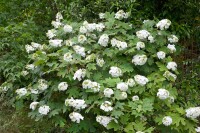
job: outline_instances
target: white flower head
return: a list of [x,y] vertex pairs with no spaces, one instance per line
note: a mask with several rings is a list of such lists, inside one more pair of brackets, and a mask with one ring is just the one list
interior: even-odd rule
[[29,72],[24,70],[24,71],[21,72],[22,76],[26,76],[30,73]]
[[70,62],[74,59],[73,58],[72,54],[68,52],[69,53],[65,53],[63,57],[63,58],[66,62]]
[[140,98],[136,95],[132,97],[133,102],[134,101],[138,101],[139,99]]
[[126,92],[121,92],[120,99],[122,100],[126,99],[128,95],[127,94]]
[[43,115],[47,115],[49,113],[50,109],[50,107],[46,105],[43,105],[39,107],[38,112]]
[[32,102],[30,105],[30,109],[35,110],[37,106],[39,103],[40,102]]
[[85,26],[81,26],[79,30],[79,32],[83,34],[87,33],[87,28]]
[[198,127],[194,130],[198,133],[200,133],[200,127]]
[[111,102],[107,101],[106,101],[102,103],[100,107],[100,109],[105,111],[106,112],[112,111],[113,109],[114,108],[110,105],[112,105]]
[[107,125],[114,119],[112,117],[104,116],[100,116],[100,115],[96,117],[96,121],[105,127],[107,127]]
[[164,20],[159,21],[156,25],[157,28],[161,30],[163,30],[168,29],[171,24],[171,21],[167,19],[162,19]]
[[73,41],[69,39],[70,40],[66,40],[65,43],[66,46],[73,46],[74,44],[74,42]]
[[76,112],[73,112],[69,114],[69,118],[70,118],[72,122],[81,123],[79,122],[85,118],[80,114],[81,113]]
[[36,49],[42,49],[42,45],[38,43],[32,42],[31,41],[31,46],[35,48]]
[[136,65],[144,65],[145,64],[147,60],[147,56],[145,55],[135,55],[134,57],[133,55],[132,63],[134,63]]
[[72,26],[66,24],[63,28],[64,32],[69,33],[71,33],[73,30]]
[[179,41],[178,37],[174,36],[176,35],[170,35],[172,36],[168,37],[168,41],[171,43],[177,43]]
[[128,84],[124,82],[119,82],[121,83],[117,83],[117,89],[121,90],[122,91],[127,91],[128,89]]
[[134,79],[130,78],[131,79],[128,79],[127,83],[129,87],[133,87],[135,84],[135,83]]
[[174,44],[168,44],[167,48],[169,49],[171,53],[177,52],[176,51],[176,49]]
[[61,82],[60,84],[59,82],[58,89],[59,91],[63,91],[67,90],[68,86],[67,82]]
[[38,89],[43,91],[47,89],[48,87],[47,81],[43,79],[39,79],[38,82]]
[[46,36],[50,39],[51,39],[56,36],[56,30],[54,29],[50,29],[52,30],[48,30],[48,33],[47,31]]
[[110,98],[111,96],[112,94],[113,96],[114,92],[112,89],[108,88],[104,89],[104,96]]
[[97,64],[99,67],[103,67],[103,66],[105,63],[104,59],[102,57],[101,59],[99,58],[96,59]]
[[85,49],[86,48],[76,45],[74,46],[73,47],[73,48],[75,52],[83,57],[85,57],[86,56]]
[[157,55],[158,59],[164,59],[166,55],[165,52],[161,51],[157,52]]
[[76,71],[73,78],[75,81],[77,78],[79,82],[80,81],[86,76],[86,69],[80,69]]
[[142,86],[146,85],[149,81],[145,76],[139,75],[135,75],[134,78],[136,83]]
[[35,49],[33,46],[29,45],[25,45],[26,52],[29,53],[34,51]]
[[27,89],[25,88],[19,88],[21,89],[17,89],[16,92],[17,93],[19,97],[25,96],[27,93]]
[[148,40],[151,42],[149,43],[154,43],[155,41],[153,36],[149,35],[148,38]]
[[137,42],[136,47],[137,51],[138,50],[145,48],[145,46],[144,42]]
[[78,42],[80,43],[84,43],[87,39],[85,35],[79,35],[78,38]]
[[200,107],[191,107],[187,109],[186,109],[185,113],[186,111],[186,117],[190,118],[195,119],[200,116]]
[[147,37],[151,34],[147,31],[145,30],[141,30],[136,32],[136,35],[139,39],[143,40],[147,38],[149,38]]
[[88,106],[87,105],[83,99],[73,99],[73,97],[69,99],[66,99],[65,101],[65,105],[68,106],[72,107],[78,110],[83,109],[84,109]]
[[168,90],[162,88],[158,89],[157,96],[158,97],[160,98],[158,99],[164,100],[168,98],[169,98],[170,94]]
[[56,14],[56,21],[59,22],[61,22],[59,21],[63,19],[63,18],[62,14],[59,12]]
[[120,68],[116,67],[112,66],[114,67],[110,67],[109,75],[110,73],[112,76],[113,77],[118,77],[122,76],[122,70]]
[[169,80],[171,77],[175,80],[176,80],[177,76],[174,74],[168,71],[167,71],[162,75],[165,77]]
[[172,122],[173,122],[171,117],[169,116],[165,116],[162,120],[163,125],[168,126],[172,124]]
[[124,18],[128,18],[129,17],[129,13],[127,11],[127,13],[122,10],[120,10],[115,14],[115,18],[119,20],[122,20]]
[[55,27],[53,28],[57,28],[56,29],[62,26],[63,24],[60,22],[56,21],[52,21],[52,23],[51,24]]
[[105,17],[105,13],[99,13],[99,17],[100,19],[104,19]]
[[49,40],[49,44],[53,47],[61,47],[62,45],[63,40],[57,39],[53,39],[55,40]]
[[96,30],[100,32],[102,32],[105,27],[106,26],[102,23],[98,23],[100,24],[96,24]]
[[177,69],[177,65],[176,62],[168,62],[167,67],[170,71],[170,69],[174,71]]
[[36,89],[32,89],[32,87],[30,90],[32,94],[38,94],[40,92]]
[[99,44],[104,47],[108,46],[109,38],[110,37],[106,34],[102,34],[104,35],[101,35],[98,41]]

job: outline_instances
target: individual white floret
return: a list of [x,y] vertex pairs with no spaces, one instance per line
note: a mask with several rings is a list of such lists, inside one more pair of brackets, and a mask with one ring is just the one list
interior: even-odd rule
[[80,69],[76,71],[73,78],[74,80],[78,79],[80,82],[86,75],[86,69]]
[[27,93],[27,89],[25,88],[19,88],[21,89],[17,89],[16,92],[17,93],[19,97],[25,96]]
[[102,34],[104,35],[101,35],[98,41],[99,44],[104,47],[108,46],[109,38],[110,37],[106,34]]
[[134,101],[138,101],[139,99],[140,98],[136,95],[132,97],[133,102]]
[[32,102],[30,105],[30,109],[35,110],[37,106],[39,103],[40,102]]
[[47,31],[46,36],[50,39],[51,39],[56,36],[56,30],[54,29],[50,29],[52,30],[48,30],[48,33]]
[[63,18],[62,14],[59,12],[56,14],[56,21],[59,22],[61,22],[59,21],[63,19]]
[[83,34],[87,33],[87,28],[85,26],[81,26],[79,30],[79,32]]
[[67,24],[63,27],[64,32],[69,33],[71,33],[73,31],[73,27]]
[[137,42],[136,47],[137,50],[141,50],[141,49],[145,48],[145,44],[142,42]]
[[133,87],[135,84],[135,83],[134,79],[130,78],[131,79],[128,79],[127,83],[129,87]]
[[79,35],[78,37],[78,41],[79,43],[83,43],[87,40],[86,36],[82,35]]
[[96,60],[97,64],[99,67],[103,67],[103,66],[105,63],[104,59],[102,58],[97,58]]
[[35,48],[33,46],[29,45],[25,45],[26,52],[29,53],[35,51]]
[[174,36],[176,35],[170,35],[172,36],[168,37],[168,41],[171,43],[177,43],[179,41],[178,37]]
[[171,53],[177,52],[176,51],[176,49],[174,44],[168,44],[167,48],[169,49]]
[[56,29],[62,26],[63,24],[60,22],[56,21],[52,21],[52,23],[51,24],[55,27],[53,28],[57,28]]
[[169,80],[170,78],[174,78],[172,79],[176,80],[177,76],[174,74],[168,71],[167,71],[162,75],[165,77]]
[[99,17],[100,19],[104,19],[105,17],[105,13],[99,13]]
[[74,59],[73,58],[72,54],[68,52],[69,53],[65,53],[63,57],[63,58],[66,62],[70,62]]
[[96,121],[105,127],[107,127],[107,125],[114,119],[112,117],[104,116],[100,116],[100,115],[96,117]]

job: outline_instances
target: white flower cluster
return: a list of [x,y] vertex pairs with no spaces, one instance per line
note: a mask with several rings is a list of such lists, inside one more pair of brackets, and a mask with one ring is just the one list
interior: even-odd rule
[[20,97],[21,97],[27,94],[27,89],[25,88],[19,88],[21,89],[17,89],[16,92],[19,96]]
[[32,102],[30,105],[30,109],[35,110],[37,106],[39,103],[40,102]]
[[104,19],[105,17],[105,13],[99,13],[99,17],[100,19]]
[[111,43],[112,47],[116,47],[120,50],[123,50],[127,48],[128,46],[126,42],[123,42],[118,40],[114,38],[111,40]]
[[42,90],[46,90],[48,87],[47,81],[43,79],[39,79],[38,82],[38,89],[44,91]]
[[173,122],[171,117],[169,116],[165,116],[162,120],[163,125],[168,126],[172,124],[172,122]]
[[145,46],[144,42],[137,42],[136,47],[137,51],[138,50],[145,48]]
[[54,29],[50,29],[52,30],[48,30],[48,33],[47,31],[46,36],[50,39],[51,39],[56,36],[56,32],[58,32]]
[[135,55],[134,57],[133,55],[132,63],[134,63],[136,65],[144,65],[145,64],[147,60],[147,56],[145,55]]
[[104,91],[104,96],[110,98],[112,94],[113,96],[114,92],[113,90],[109,88],[105,88]]
[[107,125],[114,119],[112,117],[104,116],[97,116],[96,119],[96,121],[105,127],[107,127]]
[[134,101],[138,101],[139,99],[140,98],[136,95],[132,97],[133,102]]
[[107,101],[105,101],[101,104],[100,109],[105,111],[106,112],[112,111],[113,109],[114,108],[110,105],[112,105],[111,102]]
[[73,46],[75,43],[70,39],[69,39],[65,41],[65,45],[68,46]]
[[106,34],[102,34],[104,35],[101,35],[98,41],[99,44],[104,47],[108,46],[109,38],[110,37]]
[[95,23],[89,23],[86,21],[84,21],[82,26],[80,27],[79,32],[85,34],[86,33],[90,33],[96,30],[97,31],[102,32],[100,31],[104,31],[103,30],[105,27],[106,26],[102,23],[97,24]]
[[147,39],[150,35],[150,33],[146,30],[139,30],[141,31],[137,31],[136,34],[137,37],[142,40]]
[[40,92],[36,89],[34,89],[30,88],[31,93],[34,94],[38,94]]
[[194,130],[198,133],[200,133],[200,127],[198,127]]
[[177,66],[176,62],[168,62],[167,67],[167,68],[173,70],[174,72],[177,68]]
[[121,90],[122,91],[127,91],[128,89],[128,84],[124,82],[120,82],[118,83],[117,84],[117,89]]
[[28,54],[29,53],[39,49],[40,50],[43,48],[42,45],[34,42],[31,42],[31,45],[25,45],[25,48]]
[[158,98],[159,96],[159,99],[163,100],[167,99],[170,95],[169,91],[165,89],[162,88],[158,89],[157,96]]
[[71,121],[78,123],[81,123],[79,122],[85,118],[79,113],[77,112],[73,112],[69,114],[69,119],[70,117]]
[[72,107],[79,110],[82,109],[86,108],[87,106],[87,105],[83,99],[74,99],[73,97],[69,99],[66,99],[65,101],[65,105],[68,106]]
[[78,42],[82,44],[87,41],[87,39],[85,35],[79,35],[78,38]]
[[59,82],[58,89],[59,91],[63,91],[67,90],[68,86],[67,82],[61,82],[60,84]]
[[195,119],[196,118],[200,116],[200,107],[191,107],[187,109],[186,110],[186,117]]
[[174,78],[172,79],[176,80],[177,76],[174,74],[168,71],[167,71],[162,75],[165,77],[169,80],[170,78]]
[[103,66],[105,63],[104,59],[102,57],[101,59],[99,58],[96,59],[97,64],[99,67],[103,67]]
[[73,30],[72,26],[71,26],[67,24],[63,27],[64,32],[69,33],[71,33]]
[[60,22],[56,21],[52,21],[51,23],[54,28],[56,29],[62,26],[63,24]]
[[161,51],[157,52],[157,55],[158,59],[164,59],[166,55],[165,52]]
[[63,40],[57,39],[53,39],[55,40],[49,40],[49,44],[53,47],[61,47],[62,45]]
[[157,28],[161,30],[168,29],[171,24],[171,21],[167,19],[162,19],[164,20],[159,21],[156,25]]
[[127,12],[122,11],[124,10],[120,10],[115,14],[115,18],[119,20],[122,20],[124,17],[125,19],[129,17],[129,13]]
[[74,80],[78,79],[80,82],[86,75],[86,69],[80,69],[76,71],[73,77]]
[[91,80],[84,80],[82,84],[83,89],[90,89],[94,92],[99,92],[100,90],[100,84],[96,82],[92,82]]
[[177,43],[179,41],[178,37],[174,36],[176,35],[171,35],[171,37],[168,37],[168,41],[171,43]]
[[110,67],[109,75],[110,73],[112,76],[113,77],[118,77],[122,76],[122,70],[120,68],[116,67],[112,66],[114,67]]
[[29,74],[29,72],[25,70],[20,73],[22,74],[20,75],[25,76]]
[[63,19],[63,18],[62,14],[59,12],[56,14],[56,21],[59,22],[61,22],[59,21]]
[[75,52],[83,57],[85,57],[86,56],[85,49],[86,48],[76,45],[74,46],[73,47],[73,48]]
[[128,79],[127,83],[129,87],[133,87],[135,84],[135,83],[134,79],[130,78],[131,79]]
[[177,52],[176,51],[176,49],[174,44],[168,44],[167,48],[169,49],[171,53]]
[[33,70],[37,67],[33,64],[27,64],[25,68],[29,70]]
[[123,100],[127,98],[127,96],[128,96],[126,92],[120,92],[119,99]]
[[73,59],[73,57],[71,53],[69,52],[67,53],[65,53],[63,57],[63,61],[64,60],[67,62],[71,62]]
[[149,81],[145,76],[139,75],[135,75],[134,78],[137,84],[141,85],[142,86],[146,85]]
[[38,110],[39,113],[43,115],[47,115],[49,113],[50,109],[50,107],[46,105],[42,105],[44,106],[40,106]]

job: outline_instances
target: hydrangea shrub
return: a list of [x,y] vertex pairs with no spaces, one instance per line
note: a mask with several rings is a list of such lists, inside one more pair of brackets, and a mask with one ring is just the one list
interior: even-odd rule
[[32,42],[31,45],[26,45],[25,49],[29,55],[30,61],[21,73],[23,77],[33,79],[28,85],[16,90],[17,100],[25,100],[30,102],[30,111],[29,116],[38,120],[47,117],[53,119],[56,125],[63,127],[67,124],[68,132],[78,132],[82,130],[90,132],[109,132],[146,133],[167,131],[178,132],[188,132],[192,133],[200,129],[195,127],[198,122],[196,118],[200,116],[200,107],[191,107],[187,109],[180,106],[181,104],[176,101],[178,94],[177,90],[173,85],[176,81],[178,72],[176,64],[171,56],[176,50],[175,45],[178,41],[177,37],[167,30],[171,24],[171,20],[165,19],[158,22],[149,20],[145,20],[139,29],[130,23],[128,18],[130,14],[121,10],[116,13],[100,13],[100,22],[90,23],[86,21],[77,23],[64,20],[60,12],[56,16],[56,20],[51,22],[54,28],[49,30],[46,34],[48,38],[48,43],[42,44]]

